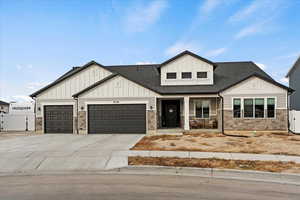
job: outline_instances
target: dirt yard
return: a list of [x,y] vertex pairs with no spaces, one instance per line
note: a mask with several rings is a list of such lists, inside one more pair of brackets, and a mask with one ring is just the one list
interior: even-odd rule
[[171,157],[128,157],[128,165],[151,165],[166,166],[187,167],[210,168],[228,169],[249,170],[265,171],[272,172],[296,173],[300,173],[300,164],[292,162],[286,162],[264,161],[254,161],[236,160],[214,159],[216,158],[208,159],[175,158]]
[[172,151],[190,151],[213,152],[223,152],[244,153],[267,154],[271,154],[294,155],[300,156],[300,135],[295,135],[287,133],[263,133],[249,134],[244,137],[240,137],[226,136],[219,133],[202,133],[196,134],[173,135],[146,136],[139,141],[131,150],[149,150]]
[[4,140],[13,138],[17,137],[28,136],[37,135],[33,132],[0,132],[0,140]]

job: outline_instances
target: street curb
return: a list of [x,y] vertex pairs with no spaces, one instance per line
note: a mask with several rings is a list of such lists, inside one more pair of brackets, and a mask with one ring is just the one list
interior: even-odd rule
[[219,169],[211,168],[201,168],[179,167],[152,166],[151,166],[127,166],[129,167],[118,168],[110,170],[79,170],[57,171],[38,171],[34,170],[30,171],[19,171],[7,173],[0,172],[0,177],[15,176],[32,176],[55,175],[146,175],[165,176],[169,175],[174,176],[192,176],[208,178],[221,179],[227,179],[247,181],[260,182],[295,185],[300,185],[300,174],[282,173],[265,172],[246,170]]
[[264,182],[286,184],[300,185],[300,174],[284,173],[278,173],[257,171],[247,170],[222,169],[212,168],[203,168],[181,167],[176,167],[154,166],[133,166],[135,165],[126,167],[120,169],[120,172],[128,172],[126,173],[132,172],[136,174],[163,175],[173,175],[190,176],[194,176],[212,178],[229,179],[242,180]]

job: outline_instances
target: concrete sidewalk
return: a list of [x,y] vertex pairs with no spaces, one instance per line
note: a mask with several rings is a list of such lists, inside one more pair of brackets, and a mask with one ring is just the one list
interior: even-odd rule
[[119,156],[131,156],[152,157],[168,157],[189,158],[216,158],[223,159],[244,160],[248,160],[269,161],[278,161],[287,162],[291,161],[296,163],[300,163],[300,156],[275,155],[265,154],[259,154],[237,153],[229,153],[207,152],[200,152],[178,151],[115,151],[112,155]]

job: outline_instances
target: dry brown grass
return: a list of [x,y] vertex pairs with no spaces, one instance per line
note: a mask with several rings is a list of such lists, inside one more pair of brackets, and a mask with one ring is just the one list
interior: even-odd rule
[[237,137],[227,136],[217,133],[198,133],[179,135],[168,135],[150,136],[146,136],[135,145],[131,150],[156,150],[179,151],[192,151],[215,152],[224,152],[243,153],[266,154],[295,155],[300,156],[300,135],[294,135],[286,133],[275,133],[259,133],[247,135],[247,137]]
[[208,159],[182,158],[170,157],[128,157],[128,165],[149,165],[168,166],[187,167],[210,168],[232,169],[247,170],[267,171],[270,172],[281,172],[300,173],[300,164],[293,162],[286,162],[264,161],[254,161],[236,160],[216,159],[214,158]]

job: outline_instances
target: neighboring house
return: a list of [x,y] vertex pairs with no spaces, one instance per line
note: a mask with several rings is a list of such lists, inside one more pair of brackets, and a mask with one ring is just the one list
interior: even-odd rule
[[251,62],[212,62],[188,51],[184,51],[178,55],[160,64],[141,65],[104,66],[94,61],[92,61],[81,67],[75,67],[54,82],[31,95],[36,101],[36,132],[53,133],[77,133],[81,134],[96,133],[141,133],[154,134],[168,128],[169,132],[180,130],[184,131],[212,129],[216,131],[236,131],[240,130],[249,131],[288,131],[287,98],[293,90],[275,81],[255,64]]
[[295,90],[295,91],[290,97],[290,109],[300,111],[300,55],[299,57],[291,68],[286,76],[289,80],[289,86]]
[[8,113],[9,111],[9,103],[5,102],[0,100],[0,113]]

